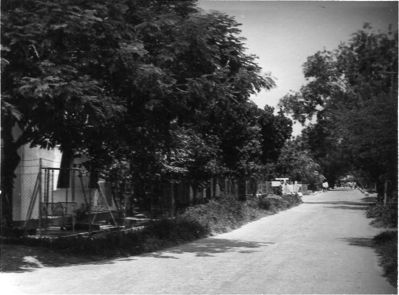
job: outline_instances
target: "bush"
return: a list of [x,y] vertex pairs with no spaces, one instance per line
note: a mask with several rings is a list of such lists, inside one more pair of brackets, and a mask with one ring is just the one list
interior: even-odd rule
[[60,237],[55,239],[43,238],[37,239],[26,237],[9,239],[5,242],[24,244],[30,246],[42,246],[72,254],[111,256],[130,255],[153,251],[191,241],[207,236],[213,233],[222,233],[238,227],[248,222],[271,213],[293,206],[301,201],[299,196],[276,196],[274,197],[265,197],[258,199],[250,199],[243,202],[230,197],[226,197],[188,208],[174,220],[166,219],[153,222],[141,230],[131,231],[104,232],[90,236],[80,236],[65,238]]
[[398,270],[397,261],[397,247],[398,235],[397,231],[386,231],[374,237],[373,241],[374,241],[376,248],[377,252],[380,257],[380,262],[384,270],[384,274],[388,279],[393,286],[397,287],[397,268]]
[[264,210],[270,211],[272,212],[276,212],[277,208],[276,207],[277,202],[278,204],[278,200],[269,198],[261,198],[258,203],[259,207],[260,208]]
[[215,233],[225,232],[231,229],[237,228],[237,227],[254,218],[254,213],[246,202],[241,202],[231,197],[227,197],[217,200],[212,200],[205,204],[202,204],[198,206],[188,208],[178,217],[181,218],[198,222],[203,228],[210,232]]
[[55,250],[59,250],[65,253],[87,255],[113,256],[118,255],[129,255],[152,251],[190,241],[206,236],[210,233],[198,223],[194,221],[180,218],[175,220],[163,220],[151,223],[150,225],[142,230],[133,232],[111,232],[89,236],[80,236],[64,238],[60,237],[55,239],[43,238],[38,239],[27,237],[7,239],[5,242],[10,243],[22,244],[30,246],[38,246],[47,247]]
[[380,204],[372,205],[367,209],[367,213],[366,213],[368,218],[376,218],[375,223],[379,223],[384,226],[391,227],[397,227],[398,219],[398,213],[397,204],[393,203],[391,203],[386,205]]
[[281,197],[279,196],[268,196],[260,198],[258,202],[258,205],[261,209],[273,212],[276,212],[280,210],[289,208],[302,202],[301,197],[298,195],[285,195]]

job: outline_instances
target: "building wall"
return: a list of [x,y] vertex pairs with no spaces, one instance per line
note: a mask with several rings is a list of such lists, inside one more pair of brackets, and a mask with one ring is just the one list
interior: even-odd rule
[[[49,150],[37,148],[31,148],[27,145],[21,147],[18,151],[21,158],[21,161],[16,170],[16,175],[13,198],[13,219],[16,221],[20,221],[25,220],[36,182],[38,181],[40,162],[41,161],[43,167],[54,167],[59,168],[61,161],[61,152],[56,148],[52,150]],[[32,214],[32,218],[38,218],[38,214],[39,210],[37,201],[35,203]],[[53,189],[56,189],[58,178],[58,170],[54,175]]]
[[[35,148],[30,148],[27,144],[18,150],[21,160],[19,165],[16,170],[16,175],[13,198],[13,221],[24,221],[28,218],[27,214],[31,201],[34,197],[35,184],[40,188],[40,193],[38,193],[34,202],[32,213],[29,219],[39,219],[39,197],[41,196],[43,202],[56,203],[63,203],[64,212],[68,214],[74,213],[77,209],[86,208],[88,204],[92,211],[98,211],[110,209],[116,210],[109,184],[103,181],[99,181],[102,193],[97,189],[89,188],[89,174],[87,173],[81,175],[77,172],[71,172],[69,184],[69,188],[58,188],[59,170],[55,169],[50,169],[48,174],[45,173],[45,169],[43,169],[40,177],[41,185],[38,184],[40,165],[44,168],[60,168],[62,155],[61,151],[57,148],[50,150]],[[51,206],[47,206],[47,215],[56,215]],[[84,159],[75,159],[73,164],[79,166]],[[60,212],[59,206],[55,206],[57,211]]]

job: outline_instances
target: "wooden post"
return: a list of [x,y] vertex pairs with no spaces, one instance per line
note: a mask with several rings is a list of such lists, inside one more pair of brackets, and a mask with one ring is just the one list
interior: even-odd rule
[[75,200],[75,171],[73,168],[71,172],[72,176],[71,183],[72,188],[71,189],[72,202],[76,201]]
[[193,185],[192,187],[191,182],[188,187],[189,193],[189,205],[190,207],[193,203],[194,198],[194,194]]
[[[112,209],[108,203],[108,201],[105,194],[105,191],[102,191],[100,184],[98,182],[98,190],[99,194],[102,198],[110,214],[115,226],[117,225],[116,218],[115,220],[114,216],[112,212]],[[104,184],[104,190],[105,188],[105,182]]]
[[384,207],[387,203],[387,194],[388,186],[388,182],[389,181],[385,180],[384,185],[384,197],[383,201]]
[[170,217],[174,217],[174,213],[175,201],[174,186],[174,182],[172,180],[170,183]]
[[39,176],[38,174],[39,180],[38,178],[39,184],[39,196],[38,200],[39,220],[39,236],[41,236],[42,226],[42,158],[40,158],[39,161]]
[[51,187],[50,191],[51,195],[51,202],[54,203],[54,171],[52,168],[51,173],[51,178],[50,176],[51,182]]

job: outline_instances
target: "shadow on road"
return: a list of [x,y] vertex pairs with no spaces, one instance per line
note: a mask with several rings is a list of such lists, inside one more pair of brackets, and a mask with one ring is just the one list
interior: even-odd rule
[[377,201],[377,197],[365,197],[361,199],[361,201],[371,203],[376,203]]
[[161,258],[169,258],[176,259],[177,257],[170,255],[173,254],[192,253],[199,257],[213,257],[214,254],[230,252],[235,252],[245,254],[256,252],[257,248],[274,244],[273,242],[252,242],[235,240],[223,239],[211,238],[207,238],[194,242],[169,249],[165,251],[160,251],[153,253],[144,254],[143,256]]
[[371,202],[361,202],[343,201],[315,201],[305,201],[304,204],[312,204],[331,205],[337,205],[356,206],[362,206],[366,209],[368,205],[375,204]]
[[172,254],[193,253],[198,257],[211,257],[215,254],[229,252],[235,252],[245,254],[256,252],[256,248],[269,245],[274,243],[264,243],[212,238],[207,238],[183,245],[161,251],[143,254],[136,256],[131,256],[123,258],[111,258],[95,256],[91,257],[62,254],[45,248],[35,247],[31,247],[20,245],[1,245],[0,268],[0,272],[30,272],[36,269],[46,267],[58,267],[82,264],[87,265],[99,264],[103,265],[112,264],[117,261],[131,261],[136,259],[141,256],[144,257],[151,257],[163,259],[179,259]]
[[63,254],[58,253],[49,249],[37,247],[30,247],[22,245],[11,245],[5,244],[1,245],[0,262],[0,272],[31,272],[38,268],[47,267],[56,267],[80,264],[111,264],[113,260],[103,257],[87,257]]
[[342,240],[348,243],[353,246],[368,247],[373,247],[374,245],[373,239],[371,238],[364,238],[358,237],[356,238],[343,238]]
[[304,204],[317,205],[327,205],[322,207],[326,208],[336,209],[351,210],[365,210],[369,207],[368,206],[373,204],[376,202],[370,202],[372,198],[362,198],[360,202],[348,201],[305,201]]
[[327,206],[326,208],[338,209],[351,210],[366,210],[367,208],[367,206]]

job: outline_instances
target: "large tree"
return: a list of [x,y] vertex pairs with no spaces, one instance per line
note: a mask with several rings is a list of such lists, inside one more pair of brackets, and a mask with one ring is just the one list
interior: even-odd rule
[[[258,153],[253,144],[258,141],[256,109],[249,101],[249,96],[263,88],[272,88],[275,82],[267,76],[262,76],[255,57],[245,53],[244,41],[239,35],[238,23],[232,18],[220,13],[202,14],[197,11],[194,1],[166,1],[122,0],[117,1],[71,0],[46,1],[32,0],[20,0],[2,2],[2,135],[4,157],[2,163],[2,189],[8,201],[3,204],[5,216],[10,220],[14,171],[19,161],[17,149],[24,144],[46,148],[60,146],[65,155],[87,154],[92,171],[104,172],[105,177],[110,167],[124,167],[136,185],[169,174],[167,167],[196,176],[215,173],[214,164],[231,170],[239,167],[242,162],[250,163],[257,159]],[[18,133],[12,132],[15,127],[19,129]]]
[[[281,104],[288,111],[299,121],[313,120],[317,122],[309,127],[306,132],[311,141],[315,155],[326,173],[327,178],[333,181],[340,170],[360,169],[376,182],[381,189],[383,181],[391,183],[391,195],[397,181],[396,172],[397,138],[397,32],[375,33],[370,26],[366,24],[363,30],[356,32],[349,42],[341,44],[335,51],[321,51],[308,58],[304,66],[305,77],[310,80],[299,92],[288,95],[282,99]],[[335,172],[331,177],[329,171]],[[380,188],[379,195],[383,194]]]
[[320,165],[314,160],[308,144],[306,140],[300,136],[286,142],[282,149],[277,162],[276,161],[275,174],[279,177],[287,177],[292,181],[297,181],[308,185],[309,189],[315,190],[321,188],[321,184],[325,177],[322,174]]
[[[110,2],[98,4],[93,1],[59,1],[53,2],[31,1],[3,1],[2,6],[2,123],[3,158],[1,167],[3,200],[3,213],[7,220],[11,221],[12,191],[14,171],[20,160],[16,150],[26,143],[44,148],[53,148],[59,144],[64,154],[72,156],[77,149],[86,149],[92,146],[101,146],[105,138],[112,135],[112,128],[119,113],[125,110],[122,101],[106,81],[106,74],[108,63],[121,49],[122,36],[118,35],[120,24],[116,19],[124,8]],[[123,40],[130,39],[124,35]]]
[[276,162],[285,143],[287,139],[289,139],[292,133],[292,121],[284,115],[281,109],[276,116],[274,113],[274,108],[266,105],[260,117],[260,122],[262,138],[262,155],[261,159],[264,164]]

